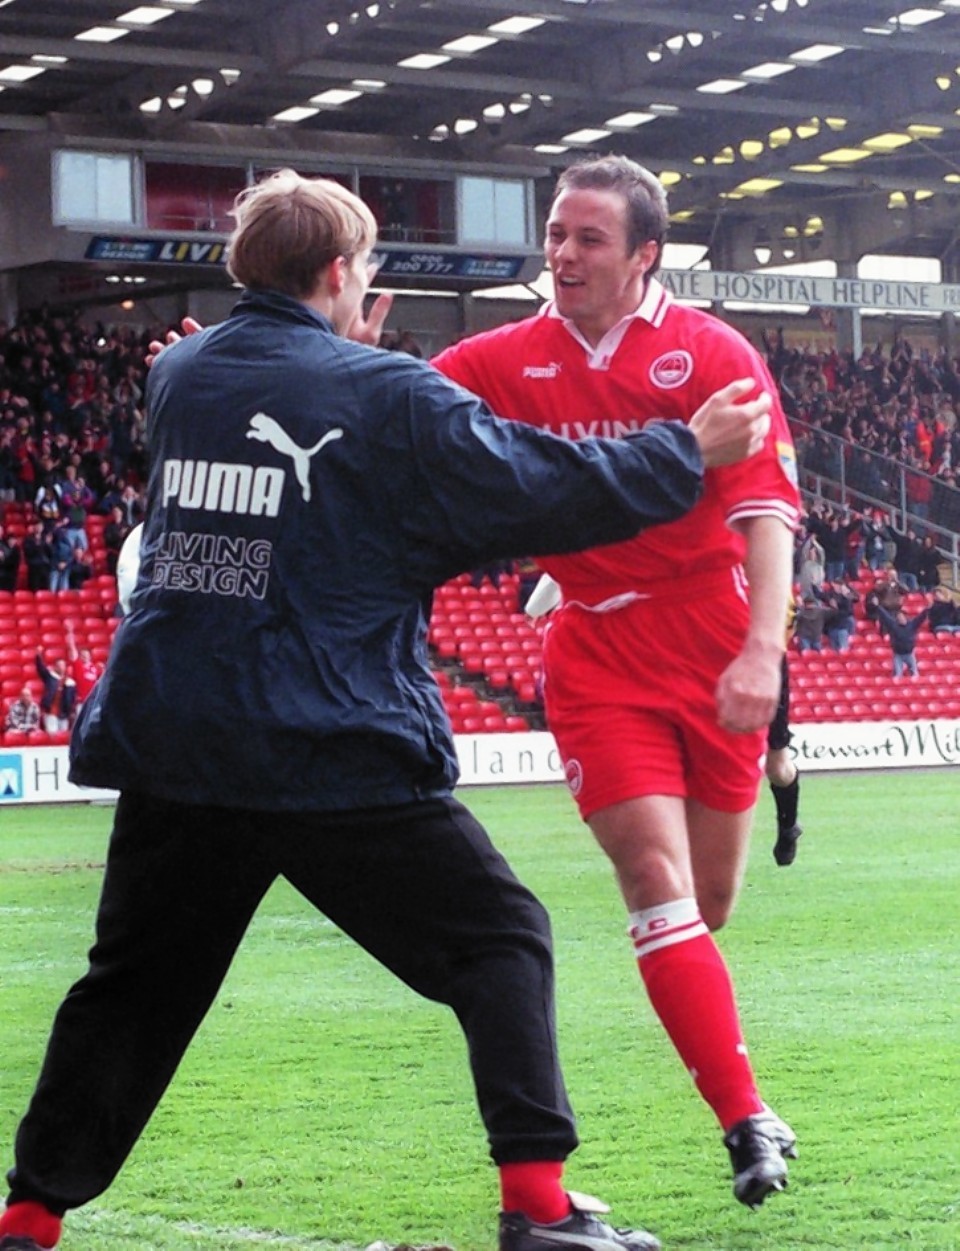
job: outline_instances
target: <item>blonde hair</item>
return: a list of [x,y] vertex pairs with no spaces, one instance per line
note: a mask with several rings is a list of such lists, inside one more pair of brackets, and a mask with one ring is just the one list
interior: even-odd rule
[[304,178],[291,169],[283,169],[237,195],[232,213],[237,223],[228,245],[228,273],[246,288],[276,290],[297,299],[305,299],[315,292],[321,272],[339,256],[349,261],[375,244],[377,232],[376,220],[366,204],[341,184],[326,178]]

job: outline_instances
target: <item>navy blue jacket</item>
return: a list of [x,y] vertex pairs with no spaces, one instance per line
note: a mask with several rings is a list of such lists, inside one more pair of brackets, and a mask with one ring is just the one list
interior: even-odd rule
[[83,708],[73,737],[71,779],[77,783],[137,790],[184,802],[265,810],[343,810],[389,805],[449,792],[458,777],[451,731],[428,661],[426,631],[433,589],[458,573],[506,556],[567,551],[628,538],[646,525],[677,518],[697,500],[703,479],[699,449],[681,423],[658,423],[627,439],[566,441],[527,425],[496,419],[477,398],[412,356],[361,346],[338,336],[324,317],[279,293],[247,293],[227,320],[166,350],[151,370],[146,396],[151,466],[139,582],[106,669]]

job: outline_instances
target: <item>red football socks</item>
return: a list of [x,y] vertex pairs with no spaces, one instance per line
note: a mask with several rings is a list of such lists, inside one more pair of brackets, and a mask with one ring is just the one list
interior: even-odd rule
[[631,915],[630,931],[638,958],[639,969],[653,1007],[700,1092],[714,1112],[724,1131],[763,1108],[742,1034],[732,983],[721,953],[701,918],[695,899],[682,899]]
[[571,1213],[570,1201],[561,1184],[564,1166],[562,1161],[532,1161],[500,1165],[501,1205],[504,1212],[521,1212],[537,1224],[552,1224],[563,1220]]
[[37,1202],[29,1201],[12,1203],[0,1215],[0,1235],[16,1235],[29,1238],[44,1248],[54,1248],[59,1241],[62,1228],[62,1219]]

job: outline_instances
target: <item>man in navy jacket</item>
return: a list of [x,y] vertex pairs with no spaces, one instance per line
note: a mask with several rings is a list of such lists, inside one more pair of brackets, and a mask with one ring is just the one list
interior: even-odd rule
[[451,1006],[465,1031],[481,1114],[501,1181],[503,1251],[578,1245],[597,1251],[650,1251],[658,1242],[643,1231],[618,1231],[573,1202],[561,1185],[563,1161],[578,1143],[555,1049],[551,944],[547,916],[452,793],[458,775],[450,727],[427,662],[426,631],[433,588],[461,572],[516,553],[566,551],[623,538],[688,510],[700,493],[703,466],[738,458],[760,447],[767,403],[735,404],[752,384],[735,384],[709,401],[690,426],[663,422],[625,440],[568,442],[492,416],[480,401],[416,359],[350,341],[370,279],[375,223],[366,206],[338,184],[283,171],[240,197],[229,268],[247,290],[229,319],[164,351],[151,371],[147,393],[151,465],[139,580],[106,670],[81,710],[72,744],[72,781],[120,789],[89,969],[60,1006],[34,1096],[18,1131],[8,1207],[0,1220],[0,1251],[55,1246],[63,1215],[108,1187],[148,1120],[216,993],[250,919],[273,880],[283,875],[339,927],[419,993]]

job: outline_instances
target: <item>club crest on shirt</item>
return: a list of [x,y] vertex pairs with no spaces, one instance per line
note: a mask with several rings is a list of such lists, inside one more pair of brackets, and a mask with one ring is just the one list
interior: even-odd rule
[[564,773],[567,783],[571,793],[574,796],[578,795],[583,786],[583,770],[581,762],[574,758],[566,762]]
[[649,377],[653,385],[661,389],[675,389],[685,384],[692,377],[693,367],[693,359],[690,353],[684,350],[673,350],[658,357],[650,366]]

